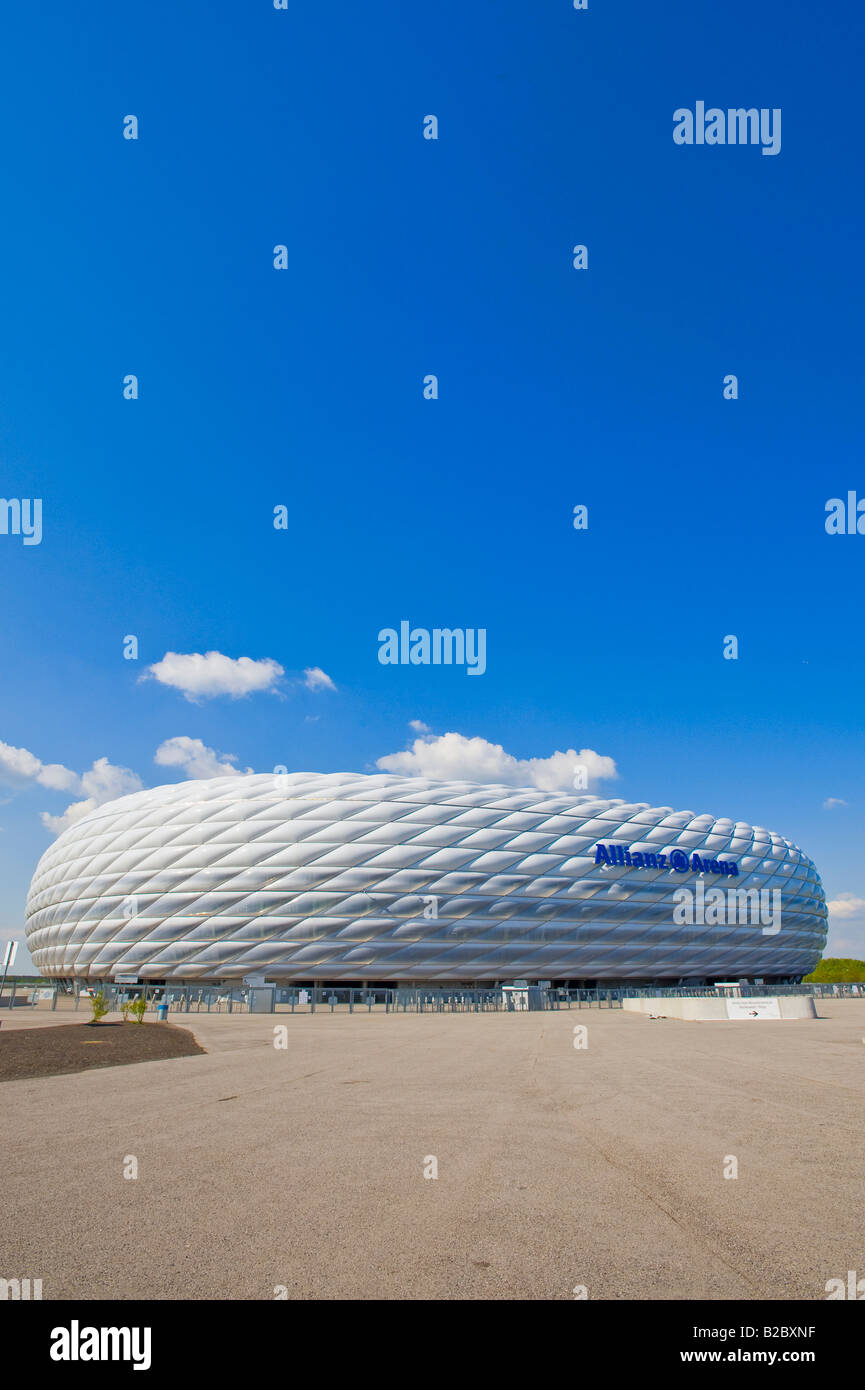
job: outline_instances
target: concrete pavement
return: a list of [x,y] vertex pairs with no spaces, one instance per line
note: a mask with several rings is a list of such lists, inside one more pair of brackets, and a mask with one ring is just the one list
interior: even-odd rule
[[[279,1285],[295,1298],[571,1299],[580,1284],[592,1299],[825,1299],[825,1281],[865,1267],[865,1180],[862,1161],[865,1001],[820,1001],[818,1021],[684,1022],[595,1009],[517,1014],[171,1016],[192,1030],[208,1055],[2,1085],[2,1180],[0,1184],[0,1277],[42,1278],[44,1298],[273,1298]],[[2,1029],[68,1023],[69,1016],[12,1012]],[[588,1028],[588,1048],[572,1046],[577,1024]],[[272,1046],[277,1025],[287,1027],[287,1050]],[[129,1155],[138,1159],[138,1179],[123,1178]],[[722,1177],[731,1156],[738,1160],[738,1179]],[[439,1177],[423,1178],[434,1156]]]

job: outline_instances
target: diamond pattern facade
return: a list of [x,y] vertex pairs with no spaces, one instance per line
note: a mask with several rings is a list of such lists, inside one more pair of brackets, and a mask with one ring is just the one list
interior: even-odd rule
[[[606,981],[798,977],[814,968],[826,942],[826,910],[821,883],[812,862],[789,840],[746,823],[617,800],[385,775],[296,773],[237,776],[158,787],[105,804],[65,831],[40,859],[27,897],[27,941],[37,968],[46,975],[111,979],[117,972],[145,979],[228,980],[263,973],[275,979],[444,983],[535,978]],[[704,874],[705,887],[781,889],[782,925],[777,935],[765,935],[758,924],[675,926],[673,893],[682,886],[695,888],[700,874],[595,864],[598,842],[667,856],[676,849],[737,863],[737,878]]]

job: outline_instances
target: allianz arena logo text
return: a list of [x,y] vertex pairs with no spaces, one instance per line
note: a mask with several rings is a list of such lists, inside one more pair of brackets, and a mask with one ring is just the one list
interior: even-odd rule
[[658,870],[668,868],[679,873],[698,872],[739,876],[738,865],[733,861],[704,858],[696,852],[689,857],[684,851],[676,849],[667,854],[636,850],[617,844],[600,844],[596,844],[595,864],[601,864]]

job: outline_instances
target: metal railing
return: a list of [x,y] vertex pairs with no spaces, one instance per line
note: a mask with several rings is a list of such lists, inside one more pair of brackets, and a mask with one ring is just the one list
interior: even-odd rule
[[[469,988],[303,986],[168,985],[143,987],[150,1013],[160,1003],[167,1003],[169,1015],[209,1013],[374,1013],[485,1013],[514,1011],[515,1000],[497,987]],[[836,984],[730,985],[722,990],[712,986],[616,986],[592,988],[532,987],[522,1006],[532,1009],[621,1008],[623,998],[717,998],[732,994],[742,998],[785,995],[810,995],[816,999],[865,999],[865,982]],[[0,1009],[26,1008],[79,1012],[89,1009],[90,991],[103,991],[109,1010],[116,1013],[142,991],[111,983],[58,982],[38,985],[10,981],[0,995]]]

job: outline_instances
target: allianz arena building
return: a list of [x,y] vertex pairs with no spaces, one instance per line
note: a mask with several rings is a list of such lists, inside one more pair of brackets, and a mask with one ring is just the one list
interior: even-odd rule
[[[462,985],[541,979],[557,983],[706,983],[742,979],[796,982],[819,961],[827,936],[823,889],[813,863],[789,839],[742,822],[637,803],[465,782],[382,775],[296,773],[236,776],[156,787],[102,805],[65,831],[41,857],[27,901],[27,939],[37,969],[46,976],[111,980],[118,976],[156,982],[225,982],[264,977],[273,982]],[[743,910],[717,925],[681,920],[682,887],[698,898],[719,887],[738,902],[775,902],[781,906],[780,929]]]

